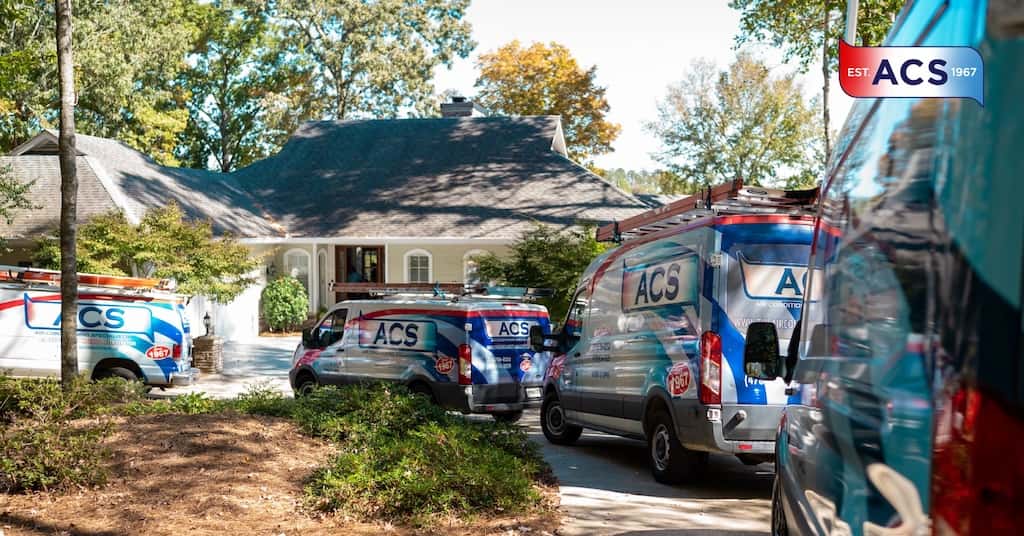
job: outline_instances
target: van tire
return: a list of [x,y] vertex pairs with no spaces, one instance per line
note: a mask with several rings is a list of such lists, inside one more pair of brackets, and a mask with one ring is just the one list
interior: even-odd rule
[[582,427],[570,424],[565,421],[565,414],[560,401],[555,393],[549,393],[544,398],[541,409],[541,427],[544,435],[550,443],[561,445],[571,445],[582,435]]
[[497,412],[492,414],[492,416],[496,422],[504,423],[513,424],[517,422],[522,418],[523,414],[523,410],[513,411]]
[[300,398],[310,394],[318,387],[318,383],[312,375],[304,374],[298,378],[296,387],[294,392],[295,394],[295,398]]
[[94,380],[101,380],[111,378],[119,378],[129,382],[140,381],[142,380],[131,370],[123,367],[110,367],[99,370],[94,373]]
[[708,456],[706,452],[693,451],[685,448],[678,439],[672,419],[668,412],[663,409],[657,409],[651,417],[647,441],[652,473],[656,481],[666,484],[677,484],[692,480],[699,475],[707,462]]

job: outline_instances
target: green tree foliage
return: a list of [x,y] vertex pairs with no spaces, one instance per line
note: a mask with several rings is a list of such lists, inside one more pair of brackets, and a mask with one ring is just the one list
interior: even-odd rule
[[8,225],[13,223],[16,212],[23,210],[38,208],[29,200],[28,193],[35,181],[24,183],[16,179],[11,172],[10,166],[0,164],[0,219],[4,220]]
[[[78,132],[119,139],[164,163],[206,167],[212,160],[220,170],[236,169],[277,149],[301,122],[314,118],[395,117],[401,114],[425,115],[437,109],[432,81],[434,68],[467,56],[474,46],[464,16],[470,0],[333,0],[146,0],[75,0],[75,70],[78,93],[77,122]],[[38,132],[56,126],[57,108],[56,59],[53,1],[0,0],[0,153],[10,149]]]
[[190,57],[190,67],[181,73],[177,82],[182,93],[187,94],[188,126],[182,134],[178,152],[184,164],[196,168],[205,168],[211,158],[219,170],[226,172],[242,167],[269,154],[282,144],[302,120],[308,119],[314,109],[309,104],[310,82],[308,68],[290,57],[287,45],[280,39],[268,6],[256,0],[242,3],[221,0],[198,7],[201,35]]
[[559,320],[564,317],[580,276],[593,259],[608,248],[595,240],[595,226],[589,224],[570,230],[561,232],[551,227],[536,223],[532,231],[525,233],[512,244],[510,254],[500,257],[490,253],[477,258],[480,281],[492,281],[501,285],[548,288],[554,289],[554,297],[542,299],[543,304],[548,307],[552,319]]
[[[137,225],[130,223],[123,213],[117,211],[98,216],[79,226],[77,249],[79,268],[81,272],[142,277],[173,278],[178,282],[178,291],[185,294],[209,296],[220,302],[230,301],[254,282],[250,274],[259,266],[259,260],[251,257],[247,248],[228,236],[214,239],[210,222],[195,222],[186,220],[180,207],[172,203],[164,207],[148,211]],[[43,239],[37,245],[33,258],[36,264],[48,268],[59,266],[60,254],[56,239]]]
[[[830,150],[830,123],[828,105],[829,82],[831,74],[837,67],[838,57],[838,43],[844,34],[846,1],[842,0],[731,0],[729,6],[741,12],[741,31],[736,37],[737,46],[758,42],[766,42],[783,49],[787,60],[796,59],[804,72],[816,61],[822,62],[823,86],[821,108],[824,145],[823,158],[827,158]],[[877,46],[882,44],[905,0],[861,0],[859,4],[859,11],[857,19],[857,36],[864,46]]]
[[271,281],[263,290],[261,297],[261,309],[264,320],[272,331],[293,329],[307,318],[309,303],[306,289],[296,278],[285,276]]
[[676,174],[667,170],[626,170],[619,167],[602,171],[601,175],[607,180],[618,187],[633,194],[679,194],[692,192],[683,190],[684,185]]
[[605,95],[606,89],[596,83],[596,66],[582,68],[564,45],[553,42],[549,44],[534,43],[524,48],[519,41],[513,41],[492,52],[480,55],[477,66],[481,72],[475,85],[478,89],[476,100],[491,111],[509,115],[561,115],[568,155],[576,161],[590,166],[593,156],[609,152],[622,127],[607,120],[606,116],[610,108]]
[[467,57],[475,45],[471,39],[470,24],[463,19],[470,0],[379,0],[372,2],[357,0],[314,1],[306,0],[277,0],[276,17],[280,21],[285,40],[294,46],[294,60],[310,66],[312,76],[309,106],[321,111],[323,118],[344,119],[363,116],[378,117],[395,117],[404,111],[417,110],[421,113],[434,102],[433,69],[440,65],[451,65],[455,57]]
[[[125,0],[81,0],[74,3],[75,65],[77,97],[77,132],[118,138],[166,163],[175,163],[173,152],[179,133],[185,128],[188,115],[181,104],[183,96],[172,83],[184,64],[185,55],[197,37],[197,26],[192,22],[193,0],[151,0],[144,2]],[[56,123],[58,103],[57,95],[56,50],[54,39],[54,2],[8,1],[5,15],[0,19],[0,92],[0,122],[0,148],[8,149],[30,137],[40,128],[52,128]]]
[[655,157],[678,175],[677,190],[683,192],[740,178],[747,184],[767,186],[799,185],[818,178],[821,169],[819,125],[814,103],[804,102],[801,88],[792,74],[773,76],[764,63],[744,52],[725,71],[719,71],[711,62],[699,60],[694,62],[686,78],[678,84],[669,87],[667,96],[659,104],[658,119],[646,127],[659,137],[664,149]]

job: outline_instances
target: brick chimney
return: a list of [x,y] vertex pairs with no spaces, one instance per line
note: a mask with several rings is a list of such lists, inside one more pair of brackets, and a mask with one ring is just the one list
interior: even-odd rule
[[459,96],[453,96],[450,103],[441,103],[441,109],[442,117],[446,118],[457,117],[484,117],[488,116],[488,111],[477,103],[470,101],[465,97]]

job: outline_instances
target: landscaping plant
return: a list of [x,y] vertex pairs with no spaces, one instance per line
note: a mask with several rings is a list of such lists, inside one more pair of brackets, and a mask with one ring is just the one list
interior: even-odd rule
[[306,290],[296,278],[285,276],[271,281],[264,289],[261,296],[261,308],[263,317],[271,331],[278,331],[291,330],[307,319],[309,303]]

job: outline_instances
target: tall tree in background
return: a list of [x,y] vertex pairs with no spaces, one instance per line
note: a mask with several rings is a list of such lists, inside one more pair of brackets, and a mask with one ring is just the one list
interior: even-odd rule
[[607,121],[606,116],[610,108],[605,95],[606,89],[596,83],[596,66],[583,69],[565,46],[553,42],[549,44],[535,43],[525,48],[517,41],[513,41],[492,52],[480,55],[478,62],[480,73],[475,85],[478,89],[476,100],[491,111],[509,115],[561,115],[567,148],[570,158],[585,165],[591,165],[593,156],[610,152],[612,143],[621,131],[620,125]]
[[396,117],[403,111],[425,112],[433,103],[433,69],[439,65],[451,65],[455,57],[467,57],[473,48],[470,25],[463,18],[471,0],[381,0],[370,2],[359,0],[312,1],[308,0],[277,0],[276,15],[283,25],[284,38],[296,46],[294,59],[312,67],[312,106],[323,110],[322,118],[344,119],[356,117]]
[[794,74],[772,76],[764,63],[744,52],[724,71],[719,71],[711,62],[698,60],[693,63],[686,79],[669,87],[667,96],[660,102],[658,119],[646,127],[659,138],[664,149],[655,158],[680,176],[680,192],[742,178],[745,183],[754,185],[799,187],[812,184],[821,171],[819,124],[815,110],[816,103],[806,103]]
[[[737,45],[758,41],[766,41],[784,49],[786,59],[797,59],[805,72],[814,61],[822,61],[823,96],[821,104],[824,159],[829,158],[831,151],[831,136],[828,98],[831,74],[837,68],[839,39],[843,37],[846,0],[730,0],[730,7],[741,12],[741,33],[736,37]],[[878,46],[882,43],[905,0],[861,0],[859,4],[859,13],[857,23],[857,35],[864,46]]]
[[182,133],[178,154],[184,165],[204,169],[211,159],[220,171],[229,172],[268,155],[281,145],[301,122],[311,117],[315,109],[309,105],[313,87],[308,79],[309,67],[291,59],[288,45],[280,39],[268,5],[260,0],[237,2],[227,0],[196,7],[201,31],[187,69],[178,78],[181,93],[187,94],[188,126]]
[[59,157],[61,180],[60,246],[62,254],[60,266],[61,270],[61,382],[66,388],[78,373],[77,344],[78,287],[76,255],[77,179],[75,139],[75,99],[74,68],[72,46],[72,11],[71,0],[56,0],[56,37],[60,102]]
[[[183,96],[175,91],[173,83],[197,34],[197,28],[193,21],[195,0],[78,0],[76,4],[76,62],[78,130],[82,133],[118,138],[166,163],[174,163],[173,151],[179,133],[185,128],[188,114],[180,102]],[[0,21],[0,106],[11,113],[0,114],[0,149],[8,149],[34,135],[40,128],[51,128],[57,123],[58,101],[56,48],[50,32],[55,15],[54,2],[35,1],[11,3]]]

